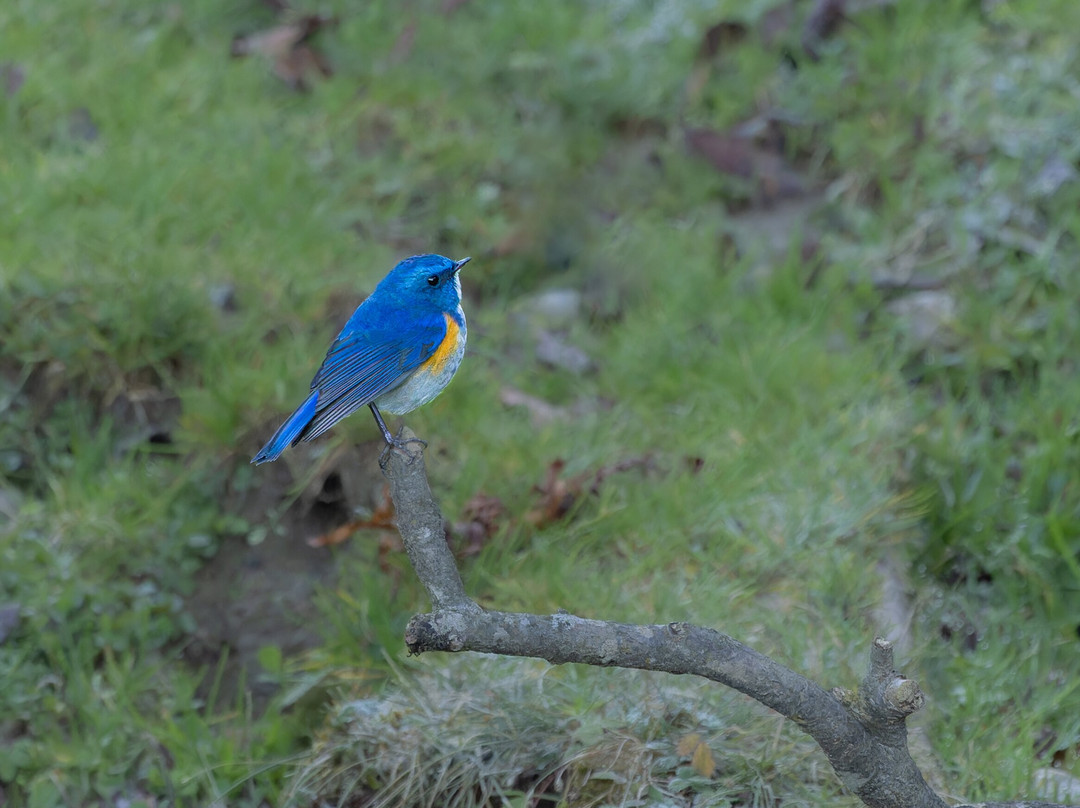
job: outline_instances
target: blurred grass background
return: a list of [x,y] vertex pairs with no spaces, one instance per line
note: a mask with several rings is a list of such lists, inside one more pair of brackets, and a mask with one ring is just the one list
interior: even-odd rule
[[[329,2],[288,11],[255,2],[10,1],[0,6],[0,799],[13,806],[527,804],[529,788],[550,794],[546,804],[853,805],[810,742],[766,712],[716,688],[641,674],[477,659],[405,659],[400,630],[426,603],[390,533],[359,531],[344,546],[312,548],[304,541],[378,505],[378,482],[348,485],[376,432],[364,416],[343,423],[329,441],[257,470],[247,460],[301,396],[339,324],[397,259],[425,250],[475,258],[464,274],[470,354],[447,393],[406,420],[425,439],[434,487],[457,537],[469,590],[490,606],[635,621],[687,620],[720,628],[830,687],[861,677],[869,640],[906,622],[901,663],[930,696],[917,722],[933,745],[922,759],[941,790],[968,798],[1046,796],[1052,772],[1080,776],[1080,450],[1077,313],[1080,8],[1071,0],[919,0],[849,4],[850,24],[815,29],[815,2]],[[277,604],[283,579],[304,587]],[[294,620],[263,621],[273,604]],[[494,516],[475,519],[481,493]]]

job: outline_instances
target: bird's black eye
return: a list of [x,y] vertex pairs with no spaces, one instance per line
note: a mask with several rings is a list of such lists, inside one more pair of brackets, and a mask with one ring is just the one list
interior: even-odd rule
[[439,283],[439,276],[434,274],[427,277],[427,282],[429,286],[436,287]]

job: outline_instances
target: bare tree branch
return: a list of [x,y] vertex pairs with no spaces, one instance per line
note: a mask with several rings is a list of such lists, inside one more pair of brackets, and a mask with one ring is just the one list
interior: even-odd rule
[[[816,741],[845,785],[872,808],[944,808],[946,802],[929,788],[908,752],[905,719],[923,706],[924,696],[916,683],[895,672],[892,644],[879,637],[872,646],[869,671],[855,692],[837,688],[831,692],[721,632],[680,622],[663,625],[634,625],[581,618],[565,612],[547,615],[485,611],[467,596],[446,539],[442,516],[431,495],[421,451],[409,456],[395,450],[386,467],[400,532],[411,562],[432,601],[433,612],[412,617],[404,637],[411,653],[472,651],[544,659],[554,664],[572,662],[599,666],[643,669],[700,676],[732,687],[787,717]],[[987,808],[1062,808],[1047,802],[987,803]]]

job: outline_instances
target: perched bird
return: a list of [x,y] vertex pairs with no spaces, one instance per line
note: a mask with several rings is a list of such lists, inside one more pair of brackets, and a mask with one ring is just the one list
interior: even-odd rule
[[259,464],[277,459],[286,448],[321,435],[342,419],[366,404],[370,408],[389,448],[403,446],[405,442],[391,436],[379,410],[403,415],[434,399],[452,379],[463,357],[467,332],[458,273],[470,258],[453,261],[440,255],[426,254],[404,259],[380,282],[373,293],[354,311],[329,349],[311,384],[309,395],[250,462]]

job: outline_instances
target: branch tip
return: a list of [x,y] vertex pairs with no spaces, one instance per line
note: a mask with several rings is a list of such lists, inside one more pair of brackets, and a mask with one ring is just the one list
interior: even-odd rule
[[894,652],[892,643],[882,637],[876,637],[871,648],[869,676],[872,678],[882,679],[891,675],[894,670]]
[[886,706],[895,716],[897,720],[901,720],[921,709],[925,703],[925,697],[916,681],[897,676],[885,689],[883,696],[883,700]]

